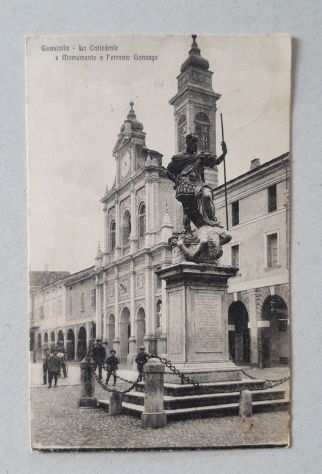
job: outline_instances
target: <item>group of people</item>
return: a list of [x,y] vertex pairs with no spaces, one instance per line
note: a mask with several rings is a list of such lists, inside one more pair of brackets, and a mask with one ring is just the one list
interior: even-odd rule
[[43,364],[43,385],[47,385],[48,380],[48,388],[51,388],[54,382],[54,387],[57,387],[58,378],[62,372],[65,379],[67,376],[67,369],[65,359],[65,354],[64,349],[55,347],[50,349],[45,349]]
[[[106,349],[99,338],[94,345],[93,350],[93,358],[95,362],[95,370],[99,369],[98,370],[98,376],[101,381],[102,379],[102,371],[104,366],[107,369],[106,384],[107,386],[112,375],[113,377],[113,385],[116,385],[117,372],[119,364],[119,360],[114,349],[109,350],[109,355],[107,358]],[[139,381],[142,381],[144,378],[144,366],[148,359],[149,358],[144,346],[141,346],[137,355],[135,361],[137,365],[137,369],[139,374]]]
[[[43,385],[47,385],[48,381],[48,388],[57,387],[58,379],[62,374],[65,379],[67,376],[67,371],[64,348],[54,347],[50,349],[45,349],[43,364]],[[92,354],[95,362],[95,370],[98,370],[98,376],[101,381],[102,377],[103,366],[107,369],[106,384],[108,385],[111,377],[113,376],[113,385],[116,386],[117,372],[119,364],[119,360],[114,349],[111,349],[107,357],[107,351],[100,339],[97,339],[94,345]],[[144,366],[149,357],[144,346],[141,345],[135,359],[139,376],[139,381],[144,380]]]

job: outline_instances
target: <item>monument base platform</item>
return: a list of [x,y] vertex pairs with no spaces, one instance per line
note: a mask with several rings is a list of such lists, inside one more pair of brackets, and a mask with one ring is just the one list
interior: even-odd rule
[[[242,380],[242,372],[233,362],[227,361],[221,362],[199,363],[176,363],[175,366],[181,373],[190,378],[195,382],[200,383],[221,382],[238,381]],[[166,383],[181,383],[181,377],[172,373],[168,368],[164,374],[164,379]]]

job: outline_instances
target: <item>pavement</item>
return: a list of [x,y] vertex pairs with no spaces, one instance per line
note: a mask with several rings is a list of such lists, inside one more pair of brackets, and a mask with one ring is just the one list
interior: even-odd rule
[[[158,430],[143,428],[140,419],[125,415],[114,417],[100,409],[87,409],[77,407],[80,396],[80,373],[79,364],[71,363],[68,367],[68,377],[59,379],[57,388],[49,389],[42,385],[42,368],[40,363],[31,365],[30,381],[31,385],[31,440],[33,449],[156,449],[229,447],[275,445],[287,445],[290,420],[288,412],[262,413],[243,421],[239,417],[209,418],[179,421],[168,423],[166,427]],[[247,373],[260,378],[280,378],[286,375],[287,368],[265,369],[254,369],[246,368]],[[123,368],[118,373],[123,377],[130,380],[136,380],[137,372]],[[108,398],[108,393],[96,384],[95,396],[99,399]],[[124,382],[118,382],[116,387],[122,390],[127,386]]]

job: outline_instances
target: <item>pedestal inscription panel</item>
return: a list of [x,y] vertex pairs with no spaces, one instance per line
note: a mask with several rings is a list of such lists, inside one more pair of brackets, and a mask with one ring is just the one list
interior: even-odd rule
[[189,299],[191,304],[188,306],[189,316],[189,322],[188,327],[190,332],[188,339],[189,343],[188,354],[216,354],[220,355],[224,353],[224,341],[225,343],[222,307],[222,295],[210,288],[209,289],[190,287],[189,291],[190,295]]
[[176,290],[170,290],[168,294],[168,342],[168,352],[169,356],[174,355],[182,355],[184,358],[184,337],[185,339],[184,330],[184,306],[185,308],[184,299],[184,287]]

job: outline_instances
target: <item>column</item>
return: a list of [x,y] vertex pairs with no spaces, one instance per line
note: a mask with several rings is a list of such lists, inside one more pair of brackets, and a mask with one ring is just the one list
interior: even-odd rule
[[102,330],[101,332],[102,324],[102,299],[101,295],[102,289],[99,280],[99,275],[97,275],[96,278],[96,338],[102,338]]
[[103,277],[103,283],[102,287],[103,295],[102,322],[103,323],[102,332],[102,337],[105,342],[107,339],[107,312],[106,308],[107,304],[107,286],[106,275],[104,272]]
[[153,209],[151,206],[151,198],[152,190],[151,185],[152,185],[150,176],[147,176],[146,185],[145,184],[146,192],[146,203],[145,201],[146,207],[146,247],[150,247],[151,238],[151,234],[152,220]]
[[156,303],[155,292],[156,284],[155,277],[156,279],[155,273],[153,268],[151,268],[150,271],[150,287],[151,289],[150,294],[151,304],[150,308],[151,316],[151,335],[150,352],[152,353],[156,353],[157,351],[157,346],[156,325]]
[[119,199],[117,193],[115,196],[115,221],[116,225],[115,238],[115,259],[119,258],[121,255],[121,223],[120,218]]
[[109,243],[109,228],[108,215],[107,206],[105,205],[103,209],[104,215],[104,240],[103,259],[103,263],[105,266],[108,262],[107,259],[108,261]]
[[146,333],[144,338],[146,346],[146,349],[149,353],[151,350],[151,339],[153,331],[152,310],[151,299],[152,301],[151,274],[151,261],[150,263],[151,258],[147,255],[146,257],[145,274],[145,303],[146,315],[145,313],[146,319]]
[[66,355],[67,353],[67,330],[65,327],[63,330],[64,344],[64,349]]
[[136,343],[136,324],[135,301],[135,276],[134,263],[135,262],[131,261],[130,266],[130,313],[131,335],[129,341],[129,352],[128,361],[131,365],[134,361],[137,350]]
[[248,307],[249,313],[249,319],[250,341],[250,353],[251,359],[250,361],[252,365],[258,365],[259,361],[258,342],[258,325],[257,321],[256,298],[256,289],[248,290],[249,308]]
[[120,338],[120,328],[119,324],[120,324],[119,303],[119,282],[118,269],[119,268],[115,267],[115,271],[114,292],[115,293],[114,298],[114,304],[115,326],[115,337],[113,343],[113,347],[116,351],[118,356],[119,354]]
[[131,217],[131,225],[130,246],[130,252],[133,253],[137,248],[137,211],[136,206],[135,191],[133,183],[131,183],[130,201]]
[[74,329],[73,327],[75,337],[74,352],[74,359],[75,361],[77,360],[77,356],[78,340],[78,336],[79,328],[77,325]]

